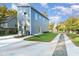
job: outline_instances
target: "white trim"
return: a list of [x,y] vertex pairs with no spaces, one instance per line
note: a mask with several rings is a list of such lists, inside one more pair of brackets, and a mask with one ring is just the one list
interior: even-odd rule
[[[18,34],[19,36],[19,23],[18,16],[17,16],[17,24]],[[18,11],[17,13],[17,14],[18,15]],[[16,9],[18,10],[18,8]]]
[[30,10],[30,16],[29,14],[30,18],[30,34],[32,34],[31,31],[31,7],[29,8]]

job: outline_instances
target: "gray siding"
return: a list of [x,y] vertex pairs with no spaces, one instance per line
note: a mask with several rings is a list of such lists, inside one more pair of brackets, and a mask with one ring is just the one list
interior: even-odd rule
[[39,20],[38,17],[38,13],[35,12],[35,11],[31,9],[31,34],[36,34],[40,32],[40,27],[39,23],[41,23],[37,20]]
[[17,23],[17,19],[15,19],[17,18],[13,19],[9,22],[8,23],[8,28],[16,28]]
[[32,9],[31,10],[31,32],[32,34],[36,34],[42,32],[48,31],[48,19],[43,16],[39,13]]
[[[4,24],[3,22],[1,25],[1,27],[6,28],[16,28],[17,22],[17,18],[12,19],[10,18],[8,19],[6,19]],[[8,20],[9,20],[9,21],[8,22]]]

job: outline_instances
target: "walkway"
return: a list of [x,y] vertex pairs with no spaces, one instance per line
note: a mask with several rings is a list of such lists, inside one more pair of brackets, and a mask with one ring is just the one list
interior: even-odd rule
[[19,38],[21,39],[16,38],[12,38],[7,40],[0,40],[0,56],[79,56],[79,47],[77,47],[73,44],[71,40],[69,40],[68,36],[67,36],[64,34],[60,34],[56,36],[55,39],[50,42],[42,42],[32,41],[28,41],[22,40],[25,38]]
[[67,56],[67,53],[65,44],[64,35],[62,33],[59,38],[59,40],[55,50],[53,54],[53,56]]
[[[41,42],[29,41],[21,40],[23,41],[18,41],[18,42],[6,45],[7,46],[0,47],[0,55],[3,56],[1,55],[8,56],[6,55],[11,56],[19,56],[17,55],[22,56],[52,56],[52,54],[54,51],[56,47],[57,43],[59,39],[60,34],[58,35],[57,36],[53,41],[49,42]],[[6,41],[7,43],[10,41]]]
[[65,33],[64,35],[65,43],[67,51],[68,56],[79,56],[79,47],[78,47],[75,45],[74,44]]

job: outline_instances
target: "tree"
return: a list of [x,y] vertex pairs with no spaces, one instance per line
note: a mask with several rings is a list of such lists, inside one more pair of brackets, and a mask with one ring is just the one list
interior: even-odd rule
[[0,21],[4,20],[6,17],[13,16],[17,16],[17,11],[12,9],[8,10],[6,6],[7,5],[4,5],[0,6]]
[[8,9],[9,16],[12,15],[13,16],[17,16],[17,11],[12,9],[10,9],[9,11]]
[[63,24],[65,23],[62,23],[58,24],[56,28],[57,28],[58,31],[65,31],[66,29],[65,25]]
[[4,15],[5,17],[8,12],[7,11],[7,7],[4,5],[3,4],[0,8],[0,13]]
[[76,29],[76,23],[75,23],[77,19],[78,18],[71,17],[69,18],[65,21],[66,30],[71,31],[75,31]]
[[56,28],[60,31],[65,31],[72,32],[76,32],[76,30],[79,30],[79,18],[77,17],[69,17],[67,20],[62,23],[59,24],[59,26],[58,24]]
[[79,18],[78,18],[75,23],[76,26],[74,27],[77,29],[79,29]]
[[51,30],[52,32],[54,25],[53,23],[49,23],[49,30]]

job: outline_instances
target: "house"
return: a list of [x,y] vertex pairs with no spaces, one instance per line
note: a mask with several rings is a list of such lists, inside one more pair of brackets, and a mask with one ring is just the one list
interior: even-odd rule
[[48,20],[47,15],[45,15],[42,13],[41,13],[37,10],[30,4],[14,4],[14,6],[17,11],[17,16],[10,16],[8,17],[4,20],[0,22],[0,27],[1,33],[3,31],[4,32],[5,30],[5,33],[12,33],[10,32],[17,33],[18,31],[18,34],[25,35],[29,35],[38,34],[43,32],[47,32],[48,31],[48,27],[49,19]]
[[0,22],[0,32],[3,32],[5,34],[16,34],[17,32],[17,17],[15,16],[9,16],[7,17],[3,20]]
[[45,15],[41,13],[37,10],[30,4],[16,4],[17,9],[17,13],[18,27],[18,34],[26,35],[35,34],[42,33],[43,32],[47,32],[48,31],[48,27],[49,19],[48,19],[46,15],[45,17]]

